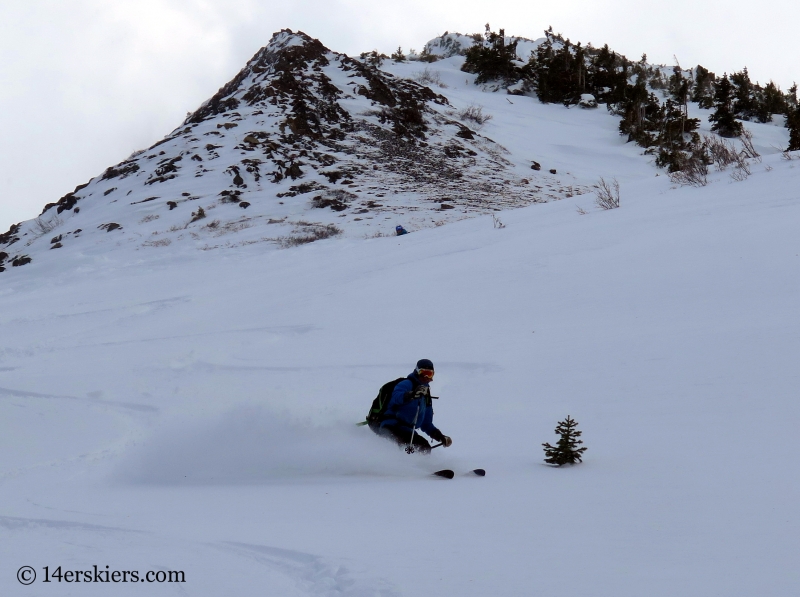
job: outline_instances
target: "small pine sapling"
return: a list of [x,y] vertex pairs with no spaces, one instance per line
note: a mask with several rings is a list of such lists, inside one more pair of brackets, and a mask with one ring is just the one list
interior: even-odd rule
[[576,462],[582,462],[582,453],[586,451],[586,447],[577,447],[584,442],[578,438],[583,434],[575,428],[578,426],[576,421],[567,416],[565,420],[559,422],[555,432],[561,436],[556,446],[552,446],[548,443],[542,444],[544,448],[546,457],[545,462],[552,465],[561,466],[565,464],[575,464]]

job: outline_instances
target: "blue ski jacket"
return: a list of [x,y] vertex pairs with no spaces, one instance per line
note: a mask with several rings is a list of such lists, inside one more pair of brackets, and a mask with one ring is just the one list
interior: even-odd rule
[[[392,426],[406,427],[410,431],[413,427],[421,430],[435,440],[439,441],[443,435],[433,424],[433,411],[429,385],[417,376],[415,371],[404,380],[398,383],[395,387],[381,423],[379,427]],[[419,413],[416,420],[416,425],[412,424],[419,408]]]

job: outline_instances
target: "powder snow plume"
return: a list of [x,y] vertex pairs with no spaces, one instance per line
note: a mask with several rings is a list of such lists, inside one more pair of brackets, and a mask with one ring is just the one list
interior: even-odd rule
[[342,421],[317,424],[301,420],[260,407],[247,406],[228,411],[217,418],[199,422],[173,421],[161,427],[132,452],[115,474],[119,481],[149,484],[246,484],[298,478],[363,475],[370,476],[403,476],[416,473],[427,464],[417,455],[410,457],[392,443],[377,437],[367,428]]

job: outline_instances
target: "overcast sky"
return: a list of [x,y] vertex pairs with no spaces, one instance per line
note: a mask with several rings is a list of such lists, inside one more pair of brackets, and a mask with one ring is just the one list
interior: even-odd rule
[[398,0],[394,2],[345,0],[0,0],[0,234],[12,223],[38,216],[44,204],[54,201],[138,149],[146,148],[178,126],[186,115],[225,84],[280,29],[302,30],[331,49],[353,55],[373,48],[388,54],[398,47],[421,49],[425,42],[447,31],[482,32],[486,22],[511,34],[537,39],[549,25],[575,42],[604,44],[634,60],[646,53],[650,62],[673,64],[675,54],[685,69],[698,63],[719,74],[748,67],[752,79],[764,83],[772,79],[785,90],[800,77],[798,38],[800,3],[796,0],[766,0],[756,3],[675,0],[659,4],[637,0],[570,0],[555,2]]

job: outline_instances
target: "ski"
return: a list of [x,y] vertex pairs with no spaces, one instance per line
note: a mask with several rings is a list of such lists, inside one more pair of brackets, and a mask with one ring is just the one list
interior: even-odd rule
[[[452,479],[455,477],[455,471],[448,469],[444,469],[433,473],[431,475],[443,478]],[[482,477],[486,475],[485,469],[474,469],[468,472],[467,475],[473,475]]]

